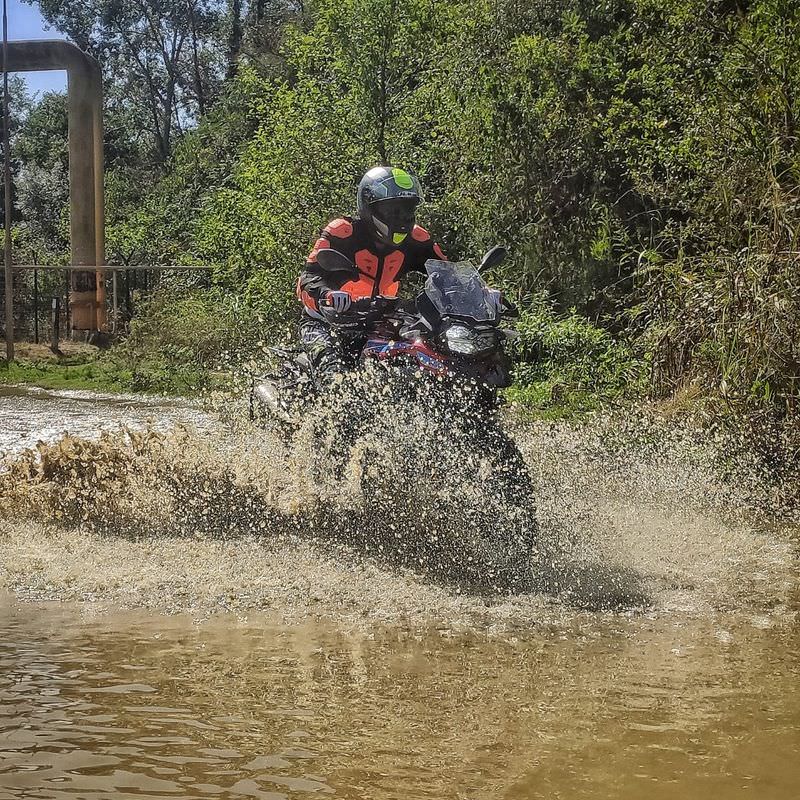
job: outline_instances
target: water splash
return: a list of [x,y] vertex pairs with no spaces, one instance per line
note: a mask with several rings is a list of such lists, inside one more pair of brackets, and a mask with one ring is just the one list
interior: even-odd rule
[[[642,606],[645,595],[651,610],[698,612],[747,607],[752,613],[776,613],[790,608],[797,561],[790,540],[759,523],[771,493],[744,459],[733,478],[724,442],[699,439],[694,432],[670,429],[651,420],[596,419],[583,426],[535,424],[514,431],[530,470],[538,524],[549,542],[557,545],[558,569],[550,573],[549,595],[527,593],[508,597],[463,580],[465,543],[495,531],[504,511],[476,453],[417,406],[407,406],[377,425],[365,425],[353,447],[342,450],[335,471],[330,468],[337,441],[327,416],[310,414],[290,439],[253,426],[235,412],[214,436],[181,427],[169,434],[125,431],[90,441],[69,436],[11,459],[0,476],[0,554],[8,584],[41,596],[89,597],[172,608],[273,608],[288,616],[311,613],[384,620],[522,626],[568,612],[570,607]],[[473,541],[474,561],[466,576],[487,570]]]

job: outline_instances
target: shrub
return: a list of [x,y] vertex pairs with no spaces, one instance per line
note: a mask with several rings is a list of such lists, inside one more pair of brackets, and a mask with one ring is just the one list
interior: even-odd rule
[[517,327],[519,334],[515,347],[519,362],[515,372],[516,383],[508,393],[510,399],[536,410],[557,414],[592,410],[602,404],[615,404],[643,393],[646,385],[646,363],[627,342],[615,340],[609,331],[599,327],[575,313],[560,315],[543,298],[538,298],[522,311]]
[[129,337],[114,350],[114,358],[122,368],[130,371],[132,386],[134,390],[176,393],[200,389],[208,385],[213,371],[236,368],[260,348],[263,320],[258,308],[241,297],[216,288],[187,290],[161,290],[145,301],[143,311],[133,320]]

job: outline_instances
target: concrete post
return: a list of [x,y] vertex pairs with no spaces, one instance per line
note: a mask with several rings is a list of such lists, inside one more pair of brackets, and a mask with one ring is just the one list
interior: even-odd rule
[[[68,123],[71,257],[73,265],[100,266],[105,265],[103,154],[102,81],[99,63],[72,43],[60,40],[8,42],[7,65],[9,71],[18,72],[63,69],[68,73]],[[92,270],[72,272],[69,303],[73,330],[90,331],[103,331],[107,329],[107,315],[105,300],[104,271]]]

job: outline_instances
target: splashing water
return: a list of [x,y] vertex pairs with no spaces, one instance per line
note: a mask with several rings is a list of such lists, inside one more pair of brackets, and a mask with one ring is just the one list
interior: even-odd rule
[[[596,419],[586,425],[536,424],[513,431],[531,473],[531,490],[521,487],[513,503],[499,496],[484,454],[421,405],[397,406],[373,419],[360,419],[353,447],[344,447],[335,430],[343,408],[308,415],[291,436],[250,425],[228,400],[226,420],[212,431],[181,427],[169,433],[123,430],[90,440],[69,435],[8,458],[0,479],[0,557],[8,585],[34,596],[93,598],[173,609],[270,608],[290,618],[313,614],[426,624],[444,619],[456,626],[523,627],[584,608],[638,607],[687,613],[747,609],[749,613],[793,614],[797,558],[790,537],[762,524],[770,494],[746,462],[736,479],[720,478],[726,445],[647,420]],[[475,575],[492,574],[493,547],[520,507],[533,515],[534,507],[547,562],[534,560],[534,571],[555,559],[546,593],[497,594],[490,582],[476,586]]]
[[[447,546],[417,548],[414,536],[493,535],[508,514],[475,450],[416,407],[397,409],[391,423],[375,427],[359,416],[360,433],[352,447],[338,448],[332,419],[307,417],[292,438],[252,427],[227,400],[225,420],[192,427],[151,430],[126,411],[127,429],[97,435],[96,417],[74,413],[70,434],[10,456],[0,468],[0,725],[4,732],[0,795],[56,797],[210,796],[301,797],[312,791],[344,798],[515,798],[766,797],[784,800],[797,795],[798,563],[789,526],[776,527],[772,486],[731,443],[645,419],[594,419],[584,425],[536,424],[513,430],[531,475],[530,498],[511,496],[511,508],[535,506],[541,533],[557,543],[563,569],[553,593],[500,594],[458,582],[446,562],[459,554]],[[610,598],[636,600],[630,587],[646,590],[648,602],[631,611],[596,613]],[[3,582],[23,597],[91,600],[78,605],[20,603],[1,591]],[[109,604],[191,612],[192,618],[110,609]],[[49,427],[62,429],[63,404],[56,404]]]

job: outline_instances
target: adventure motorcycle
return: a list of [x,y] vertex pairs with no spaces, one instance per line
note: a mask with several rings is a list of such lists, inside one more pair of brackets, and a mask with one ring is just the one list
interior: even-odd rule
[[[463,391],[470,387],[472,403],[481,403],[487,412],[497,408],[497,390],[511,385],[510,365],[502,345],[514,332],[499,327],[502,319],[517,316],[516,310],[509,303],[498,304],[497,293],[490,290],[472,263],[429,260],[426,265],[428,278],[424,289],[412,303],[380,295],[355,301],[343,314],[326,313],[326,317],[343,341],[355,342],[358,349],[356,361],[362,365],[377,362],[414,377],[433,376],[445,394],[457,386]],[[293,427],[306,404],[324,389],[305,351],[271,347],[271,352],[283,360],[280,371],[254,379],[251,395],[251,416],[265,415]],[[350,272],[357,278],[357,268],[342,253],[329,249],[318,253],[318,265],[330,272]],[[478,269],[496,265],[506,257],[505,249],[496,246],[486,254]]]
[[[514,333],[500,326],[505,318],[516,316],[516,309],[488,287],[478,271],[501,262],[506,250],[497,246],[487,253],[478,269],[469,262],[427,261],[425,287],[412,302],[378,296],[356,301],[341,315],[326,309],[326,318],[342,340],[352,342],[356,371],[377,374],[380,387],[379,404],[373,397],[358,401],[358,393],[349,395],[345,412],[333,416],[342,423],[333,440],[354,442],[364,428],[366,411],[381,414],[381,406],[392,404],[421,406],[429,416],[435,416],[452,444],[444,450],[470,454],[444,469],[467,471],[498,507],[497,517],[477,531],[461,531],[463,565],[484,583],[499,589],[523,590],[530,580],[531,558],[538,531],[530,497],[530,479],[522,455],[497,418],[498,390],[511,384],[510,364],[503,345]],[[330,403],[342,398],[318,377],[305,351],[275,349],[284,362],[278,372],[254,380],[251,393],[251,416],[277,422],[291,433],[317,402]],[[345,271],[356,277],[357,269],[342,253],[329,249],[318,252],[318,264],[328,272]],[[439,461],[447,462],[447,453]]]

